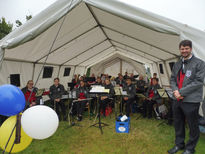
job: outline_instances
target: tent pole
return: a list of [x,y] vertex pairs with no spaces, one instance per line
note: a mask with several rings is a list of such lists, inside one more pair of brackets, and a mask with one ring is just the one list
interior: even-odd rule
[[75,74],[76,66],[74,66],[73,74],[72,78]]
[[120,72],[122,75],[122,59],[120,59]]
[[33,69],[32,76],[32,80],[34,80],[34,76],[36,63],[33,63]]
[[60,71],[61,67],[61,65],[60,65],[58,70],[58,74],[57,77],[59,78]]
[[88,73],[87,72],[86,66],[84,69],[84,74]]
[[167,76],[169,82],[170,80],[170,78],[169,73],[167,67],[167,65],[165,61],[163,61],[163,62]]
[[159,75],[159,79],[161,80],[159,80],[162,87],[162,83],[161,76],[158,66],[158,63],[156,62],[155,61],[157,72]]

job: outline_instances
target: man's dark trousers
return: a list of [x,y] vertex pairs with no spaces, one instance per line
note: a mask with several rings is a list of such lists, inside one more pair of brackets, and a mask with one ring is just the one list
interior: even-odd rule
[[60,102],[56,102],[56,112],[59,118],[59,120],[61,120],[60,113],[60,107],[63,115],[63,120],[66,120],[67,116],[66,118],[66,107],[63,100],[60,100]]
[[[174,123],[176,138],[175,142],[176,146],[180,147],[181,148],[185,146],[186,149],[192,151],[190,152],[194,152],[195,147],[199,138],[200,133],[198,123],[198,115],[200,103],[189,103],[178,101],[174,101],[173,104],[173,109]],[[186,145],[186,147],[184,142],[185,138],[185,121],[186,121],[189,127],[189,139]]]

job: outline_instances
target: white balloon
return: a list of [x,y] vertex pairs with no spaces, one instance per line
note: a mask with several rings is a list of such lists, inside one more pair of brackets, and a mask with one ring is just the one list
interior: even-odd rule
[[38,105],[27,109],[25,112],[23,112],[21,120],[21,124],[23,129],[27,135],[35,139],[43,139],[47,138],[51,136],[55,133],[57,129],[59,124],[59,120],[57,115],[55,111],[49,107],[42,105]]

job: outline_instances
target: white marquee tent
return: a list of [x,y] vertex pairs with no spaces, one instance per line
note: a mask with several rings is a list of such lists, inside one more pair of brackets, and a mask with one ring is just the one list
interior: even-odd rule
[[[179,41],[183,39],[189,39],[193,41],[193,46],[194,54],[202,59],[205,59],[205,33],[193,28],[163,17],[123,3],[116,0],[59,0],[20,27],[16,29],[0,41],[0,84],[10,83],[10,74],[20,74],[21,87],[25,86],[26,82],[30,79],[36,80],[41,68],[46,59],[46,66],[53,66],[53,73],[51,78],[43,78],[41,74],[37,87],[42,88],[48,88],[52,83],[54,77],[59,77],[64,85],[71,80],[73,74],[84,74],[89,67],[94,72],[99,70],[106,71],[113,71],[112,66],[119,66],[119,62],[127,63],[127,67],[131,67],[138,73],[145,74],[144,65],[150,67],[151,73],[158,72],[162,86],[169,85],[170,68],[168,63],[174,62],[179,58],[178,45]],[[70,76],[64,76],[64,71],[67,67],[71,68]],[[159,64],[163,69],[163,73],[159,68]]]

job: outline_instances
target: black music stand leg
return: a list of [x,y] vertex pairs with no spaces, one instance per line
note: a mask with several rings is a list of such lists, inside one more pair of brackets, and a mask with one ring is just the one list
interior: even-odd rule
[[117,96],[115,96],[114,106],[115,112],[115,119],[117,119]]
[[74,118],[74,116],[72,112],[73,110],[73,106],[74,104],[72,100],[70,111],[69,109],[68,117],[69,116],[71,117],[69,118],[70,126],[68,128],[72,127],[73,126],[74,126],[83,127],[77,123],[75,123]]
[[97,97],[97,101],[98,111],[97,115],[98,119],[98,122],[89,126],[90,127],[98,127],[100,129],[101,133],[102,135],[103,133],[102,127],[106,126],[110,126],[108,124],[101,122],[100,108],[99,101],[99,97]]

